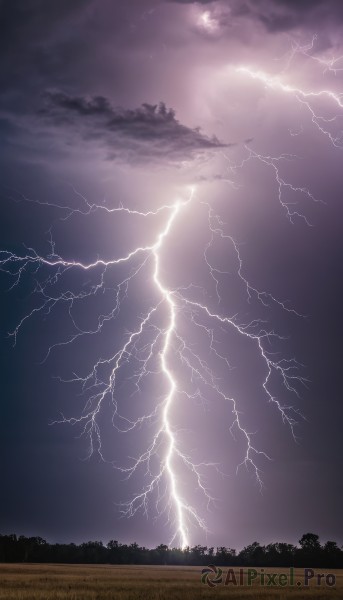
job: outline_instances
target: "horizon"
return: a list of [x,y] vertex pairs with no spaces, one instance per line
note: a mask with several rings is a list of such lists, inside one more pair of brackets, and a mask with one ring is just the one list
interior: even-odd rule
[[[165,546],[170,550],[177,550],[183,552],[187,552],[193,548],[200,546],[207,550],[212,548],[216,549],[224,547],[229,550],[234,550],[238,554],[248,547],[256,543],[261,547],[264,548],[274,544],[288,544],[296,548],[300,548],[300,541],[303,536],[309,535],[318,535],[308,532],[303,534],[297,542],[293,543],[279,540],[277,541],[266,543],[261,543],[256,540],[252,541],[240,549],[233,548],[231,545],[219,546],[216,545],[212,546],[197,544],[191,547],[183,548],[175,546],[169,547],[167,543],[161,542],[154,547],[149,547],[138,544],[139,549],[154,550],[161,546]],[[114,541],[120,546],[137,544],[137,540],[133,540],[125,542],[112,538],[105,542],[104,540],[86,539],[79,541],[62,542],[47,540],[41,536],[17,534],[12,532],[4,534],[0,532],[0,537],[15,535],[18,541],[21,536],[27,539],[34,538],[40,538],[50,545],[66,545],[73,544],[79,546],[83,544],[100,542],[106,549],[110,543]],[[324,548],[325,543],[331,541],[335,542],[335,540],[321,540],[319,537],[319,541],[321,548]],[[343,551],[343,545],[338,548]]]

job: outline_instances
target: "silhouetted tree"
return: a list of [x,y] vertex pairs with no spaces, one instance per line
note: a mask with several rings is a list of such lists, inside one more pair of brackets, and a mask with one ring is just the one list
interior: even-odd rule
[[238,558],[243,561],[242,564],[249,564],[258,566],[262,566],[266,564],[265,547],[260,546],[259,542],[254,542],[254,543],[246,547],[239,553]]
[[273,566],[288,567],[294,565],[295,556],[296,552],[296,547],[290,544],[284,543],[273,543],[266,546],[265,551],[265,558],[268,564],[273,564]]
[[339,548],[336,542],[332,541],[327,541],[323,549],[323,555],[324,559],[323,566],[331,568],[342,568],[342,558],[343,552]]
[[234,549],[223,547],[217,547],[216,555],[215,556],[216,560],[216,564],[224,565],[225,566],[229,565],[233,565],[235,561],[234,560],[236,555],[236,551]]
[[71,544],[50,544],[40,537],[18,537],[14,534],[6,535],[0,535],[0,562],[38,562],[82,563],[139,564],[200,565],[214,564],[226,566],[236,566],[302,567],[343,568],[343,552],[334,541],[328,541],[321,547],[318,535],[311,533],[305,533],[299,541],[299,547],[280,542],[262,546],[257,542],[247,546],[237,555],[235,550],[224,546],[218,547],[215,553],[213,547],[197,545],[191,548],[169,548],[166,544],[161,544],[154,549],[142,548],[135,542],[128,545],[120,543],[116,540],[110,540],[105,547],[101,541],[89,541],[79,545]]

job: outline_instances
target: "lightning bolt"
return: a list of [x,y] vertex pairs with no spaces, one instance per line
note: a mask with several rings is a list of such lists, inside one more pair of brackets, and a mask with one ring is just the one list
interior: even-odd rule
[[314,34],[310,42],[306,44],[301,44],[292,38],[291,43],[291,48],[288,53],[288,60],[286,66],[286,70],[290,67],[294,59],[298,55],[302,55],[314,62],[322,68],[322,74],[331,73],[336,75],[343,70],[343,56],[332,56],[329,58],[324,58],[320,56],[316,56],[311,53],[315,50],[315,45],[318,39],[318,35]]
[[[258,459],[270,459],[266,452],[255,447],[252,434],[245,428],[238,400],[228,395],[219,385],[218,380],[210,365],[178,331],[178,314],[189,315],[192,326],[207,336],[211,355],[230,369],[228,358],[219,351],[215,333],[216,327],[234,331],[254,345],[265,370],[261,385],[268,401],[277,408],[284,423],[288,425],[294,437],[297,418],[300,414],[296,407],[283,405],[270,390],[272,374],[277,375],[287,390],[298,394],[297,383],[306,384],[306,380],[298,374],[300,366],[295,359],[275,359],[274,353],[267,350],[273,339],[282,339],[273,331],[267,330],[261,320],[257,319],[247,323],[240,323],[236,316],[228,316],[212,309],[205,303],[193,298],[196,286],[169,288],[163,281],[161,273],[161,251],[176,225],[181,212],[195,203],[195,189],[191,188],[188,198],[164,205],[153,211],[135,211],[121,206],[113,209],[90,203],[79,193],[82,205],[76,209],[61,205],[43,203],[64,210],[63,221],[75,214],[89,215],[98,210],[110,213],[124,212],[147,219],[160,213],[168,215],[164,225],[152,243],[136,247],[125,255],[111,260],[98,259],[88,263],[77,260],[66,260],[57,254],[51,231],[50,236],[51,253],[44,258],[31,248],[22,256],[6,251],[0,252],[0,268],[14,278],[11,288],[18,286],[24,272],[30,271],[37,281],[35,290],[42,298],[42,303],[26,314],[11,333],[15,343],[19,332],[27,320],[39,313],[50,314],[57,304],[66,303],[76,333],[63,342],[58,342],[49,348],[45,360],[54,348],[69,345],[82,336],[99,334],[107,322],[117,317],[132,281],[152,261],[151,279],[159,299],[141,319],[137,328],[129,333],[125,342],[120,349],[109,357],[99,359],[87,376],[76,375],[67,381],[80,383],[83,393],[88,396],[83,413],[78,417],[64,417],[54,422],[81,426],[81,434],[89,438],[89,456],[96,452],[104,460],[100,422],[100,416],[105,407],[105,400],[110,397],[113,410],[112,422],[117,432],[126,433],[135,430],[147,423],[157,424],[157,429],[145,450],[127,467],[113,465],[128,479],[142,470],[149,481],[130,501],[121,505],[123,515],[131,517],[141,510],[147,515],[150,500],[155,498],[155,507],[158,514],[166,513],[173,532],[169,544],[176,543],[183,548],[189,547],[191,526],[207,531],[206,523],[186,497],[183,490],[181,472],[187,470],[206,500],[208,506],[215,501],[208,488],[205,473],[210,467],[222,474],[216,462],[197,462],[184,451],[180,442],[181,434],[173,424],[173,410],[179,396],[183,395],[189,400],[197,398],[206,402],[206,389],[210,389],[231,407],[232,421],[229,432],[245,444],[245,453],[239,465],[251,469],[260,487],[263,485]],[[119,412],[116,391],[117,378],[120,368],[129,361],[136,361],[140,367],[132,375],[138,392],[143,379],[152,374],[158,374],[164,379],[166,391],[161,401],[156,403],[153,410],[136,419],[127,418]],[[275,303],[283,309],[297,313],[272,295],[251,285],[245,276],[239,246],[233,238],[224,232],[224,224],[208,202],[201,202],[208,221],[210,239],[204,250],[204,259],[214,283],[218,302],[221,306],[219,277],[226,274],[211,264],[208,254],[216,238],[231,245],[237,260],[237,275],[245,290],[249,301],[255,299],[265,306]],[[76,303],[106,290],[109,269],[134,262],[139,261],[116,287],[114,307],[107,313],[99,315],[96,328],[90,330],[80,329],[72,311]],[[71,269],[98,273],[98,282],[76,294],[70,289],[53,295],[53,290]],[[186,389],[172,367],[175,358],[189,372],[193,390]],[[53,273],[39,280],[38,275],[47,268]],[[150,341],[140,346],[142,338],[151,334]],[[161,325],[158,318],[163,310],[165,325]],[[155,470],[156,460],[160,466]]]
[[[229,164],[229,169],[232,173],[236,174],[238,170],[243,169],[246,164],[253,160],[258,161],[271,170],[274,176],[277,187],[277,192],[278,200],[290,223],[294,224],[296,219],[303,220],[309,227],[311,224],[307,217],[295,207],[294,196],[300,195],[314,202],[319,202],[323,203],[323,201],[316,198],[308,188],[303,186],[301,187],[293,185],[291,182],[285,180],[281,173],[281,169],[280,165],[285,162],[293,161],[299,158],[298,156],[284,153],[278,156],[267,156],[259,153],[245,143],[244,148],[248,155],[239,163],[234,163],[228,156],[223,153],[223,155]],[[291,200],[285,199],[285,192],[291,192]],[[246,282],[248,295],[250,296],[251,286]],[[242,266],[242,262],[239,257],[240,263],[240,273]],[[286,309],[285,303],[279,302]],[[260,294],[260,298],[266,293]],[[239,256],[238,247],[236,251]],[[292,312],[297,313],[293,308]]]
[[[236,68],[236,72],[249,77],[254,80],[264,84],[269,89],[291,95],[300,103],[306,107],[311,116],[311,121],[320,132],[328,137],[333,146],[340,149],[343,149],[343,134],[341,129],[336,133],[331,132],[328,125],[336,122],[343,117],[342,111],[343,107],[343,93],[338,93],[330,89],[308,90],[297,87],[284,82],[281,76],[273,76],[261,70],[255,70],[246,66],[241,66]],[[340,111],[338,114],[335,113],[328,117],[318,114],[312,103],[320,100],[327,101]],[[331,64],[331,69],[338,71],[338,69],[334,69],[335,60]]]
[[[302,416],[297,406],[284,404],[273,390],[276,378],[286,391],[299,397],[299,384],[306,386],[307,380],[301,374],[302,365],[294,358],[279,358],[273,346],[283,339],[259,317],[243,323],[236,315],[227,314],[221,295],[221,282],[230,275],[210,259],[216,242],[226,245],[234,258],[237,281],[250,305],[275,306],[297,317],[302,316],[285,301],[251,283],[246,274],[240,245],[226,230],[225,224],[209,202],[197,201],[196,188],[192,188],[173,202],[164,204],[153,210],[136,210],[120,205],[114,208],[93,203],[73,188],[79,202],[77,207],[33,200],[24,196],[21,200],[60,210],[62,222],[78,216],[90,217],[98,211],[110,216],[123,213],[148,223],[156,217],[162,221],[150,242],[144,245],[138,245],[122,256],[107,260],[100,258],[86,262],[77,259],[67,260],[57,253],[51,227],[49,231],[50,252],[44,256],[27,247],[21,256],[8,250],[0,250],[0,269],[12,277],[11,290],[19,286],[25,273],[35,281],[34,290],[40,302],[24,315],[10,334],[15,345],[19,333],[29,320],[41,314],[50,315],[58,305],[65,305],[75,331],[69,337],[50,346],[43,361],[47,360],[54,349],[69,346],[81,338],[100,334],[107,324],[118,317],[134,281],[143,275],[154,298],[134,329],[125,334],[120,347],[104,357],[100,356],[86,376],[74,373],[72,377],[61,381],[78,383],[86,400],[83,411],[77,416],[63,416],[54,422],[76,426],[89,441],[88,456],[96,453],[106,462],[100,421],[110,402],[112,423],[119,436],[147,427],[149,436],[145,446],[126,466],[112,464],[127,479],[143,478],[144,483],[129,501],[120,505],[121,513],[130,518],[140,511],[148,516],[151,503],[157,515],[165,515],[171,531],[170,545],[177,543],[182,549],[189,546],[193,527],[207,533],[207,523],[190,500],[186,480],[201,493],[208,509],[215,500],[208,485],[208,473],[212,470],[223,476],[219,463],[194,459],[194,452],[185,452],[185,433],[177,425],[176,413],[180,410],[180,399],[207,404],[209,394],[226,404],[230,418],[230,433],[244,448],[237,470],[243,466],[251,472],[262,489],[261,461],[270,460],[269,454],[254,444],[254,435],[247,427],[239,398],[229,394],[217,375],[216,366],[221,365],[228,373],[232,368],[226,353],[221,349],[218,333],[224,331],[227,336],[238,336],[254,350],[261,367],[260,387],[268,404],[275,409],[296,440],[296,423]],[[214,290],[213,299],[206,290],[192,283],[185,287],[172,287],[163,273],[163,256],[167,243],[174,243],[179,220],[201,212],[208,226],[208,238],[203,251],[204,264]],[[287,94],[306,107],[316,128],[327,137],[335,148],[343,148],[343,133],[332,133],[328,125],[342,117],[343,95],[330,89],[307,90],[288,83],[285,72],[277,76],[241,65],[234,70],[274,92]],[[260,153],[245,144],[246,157],[236,163],[224,154],[233,177],[251,161],[258,161],[273,173],[276,186],[276,197],[291,224],[299,217],[309,225],[308,219],[287,198],[287,194],[301,195],[314,202],[319,201],[307,187],[295,186],[283,177],[282,165],[299,157],[286,153],[275,156]],[[154,398],[153,408],[134,418],[121,410],[117,379],[125,366],[129,367],[135,392],[141,393],[144,379],[157,377],[163,387],[162,395]],[[75,312],[80,302],[111,291],[112,307],[98,315],[94,328],[85,329],[79,325]],[[308,45],[292,44],[288,67],[296,54],[302,54],[335,75],[342,69],[339,65],[342,58],[322,59],[311,55],[316,37]],[[75,292],[66,277],[75,272],[92,273],[92,279]],[[322,101],[340,113],[327,117],[319,114],[315,104]],[[116,270],[125,269],[125,275],[116,279],[112,273]],[[187,322],[187,334],[183,331],[182,322]],[[203,13],[204,25],[210,23]],[[199,339],[207,341],[202,348]]]

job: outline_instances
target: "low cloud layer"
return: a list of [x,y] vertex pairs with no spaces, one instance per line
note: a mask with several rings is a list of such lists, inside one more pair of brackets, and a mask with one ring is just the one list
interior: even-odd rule
[[78,96],[72,96],[60,91],[49,91],[46,95],[46,104],[39,114],[50,124],[76,129],[82,139],[100,144],[106,150],[108,159],[124,159],[130,162],[145,162],[153,159],[158,161],[177,162],[187,160],[228,145],[221,142],[214,136],[209,137],[202,133],[199,128],[190,128],[180,123],[172,109],[168,109],[164,103],[153,105],[146,103],[135,109],[129,109],[113,107],[108,99],[102,96],[89,98]]

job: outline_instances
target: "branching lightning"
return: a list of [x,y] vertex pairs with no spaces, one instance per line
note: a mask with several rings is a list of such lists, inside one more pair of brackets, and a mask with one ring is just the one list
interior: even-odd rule
[[[280,76],[273,76],[261,70],[255,70],[246,66],[236,68],[236,72],[248,76],[254,80],[262,83],[269,89],[292,95],[298,102],[305,106],[311,116],[311,121],[319,131],[321,133],[328,137],[333,146],[340,149],[343,148],[343,133],[341,128],[335,134],[330,131],[329,125],[338,122],[343,116],[342,110],[343,108],[343,93],[338,93],[330,89],[308,90],[297,87],[284,82]],[[334,113],[329,116],[323,116],[318,113],[313,104],[320,100],[324,100],[333,106],[338,113]],[[336,64],[332,61],[332,65]]]
[[[166,515],[171,531],[170,543],[185,548],[190,544],[192,527],[208,530],[205,521],[187,495],[186,477],[190,478],[209,506],[214,501],[208,485],[207,474],[209,469],[221,470],[216,462],[196,461],[192,453],[184,450],[183,432],[175,425],[175,410],[181,397],[190,402],[199,399],[206,403],[207,392],[225,402],[231,415],[230,432],[245,447],[240,464],[252,472],[258,484],[262,488],[261,461],[270,459],[266,451],[255,446],[254,435],[246,426],[239,399],[230,395],[220,381],[208,359],[209,355],[229,372],[231,365],[216,336],[218,330],[236,334],[252,346],[261,365],[261,380],[257,382],[269,404],[274,407],[295,438],[295,426],[300,413],[297,407],[285,405],[275,394],[271,379],[276,378],[288,392],[298,395],[299,384],[306,385],[306,379],[301,375],[299,363],[295,359],[278,358],[273,349],[273,341],[283,339],[258,318],[245,323],[236,316],[226,314],[220,292],[222,278],[228,277],[226,272],[212,264],[210,256],[215,239],[229,246],[236,260],[236,274],[248,301],[256,301],[266,308],[272,304],[297,316],[302,316],[284,301],[250,283],[246,276],[239,244],[225,230],[225,225],[209,202],[198,202],[195,188],[182,198],[153,210],[139,211],[122,206],[111,208],[91,203],[74,189],[81,203],[78,208],[48,203],[43,204],[62,211],[61,221],[79,215],[89,216],[103,210],[110,217],[120,212],[141,219],[143,223],[158,215],[164,221],[149,244],[134,247],[127,254],[108,260],[100,258],[89,262],[65,259],[57,253],[51,229],[50,234],[50,253],[46,256],[39,255],[33,248],[26,248],[22,256],[6,250],[0,251],[0,268],[13,278],[11,289],[19,285],[26,272],[36,280],[35,291],[41,302],[22,318],[10,334],[16,344],[17,336],[28,320],[40,314],[50,314],[60,304],[66,305],[75,332],[67,339],[49,347],[45,360],[55,348],[70,345],[83,336],[94,336],[101,333],[106,324],[118,317],[132,282],[144,272],[154,298],[148,311],[140,317],[137,326],[127,334],[118,349],[98,359],[86,375],[74,374],[68,381],[79,383],[86,398],[83,413],[72,417],[63,416],[57,421],[77,426],[89,442],[89,456],[96,452],[105,461],[101,428],[101,416],[111,400],[113,428],[120,434],[131,432],[149,424],[149,439],[143,451],[126,466],[113,464],[128,479],[144,476],[145,485],[127,502],[121,505],[122,514],[131,517],[141,510],[148,515],[152,503],[157,514]],[[186,287],[171,287],[167,277],[163,277],[162,256],[166,243],[173,242],[181,214],[204,211],[208,225],[209,239],[204,250],[204,263],[215,289],[216,307],[206,298],[204,291],[192,283]],[[343,109],[343,95],[326,89],[316,91],[300,89],[262,71],[238,66],[237,72],[265,85],[269,89],[291,95],[310,111],[312,122],[338,149],[343,147],[342,135],[331,133],[326,125],[339,117],[327,118],[316,114],[312,101],[326,100],[339,110]],[[153,409],[136,418],[123,414],[119,405],[117,379],[124,365],[129,365],[137,393],[141,391],[141,384],[147,377],[159,377],[163,391],[154,403]],[[306,187],[298,187],[286,182],[281,173],[282,162],[292,160],[296,157],[286,153],[276,157],[259,154],[246,144],[247,157],[235,165],[230,159],[229,167],[233,175],[250,160],[258,160],[274,173],[280,205],[291,222],[298,217],[308,220],[283,197],[286,190],[303,195],[313,201],[317,200]],[[114,284],[113,304],[110,310],[98,316],[96,326],[87,330],[79,326],[74,309],[84,299],[106,292],[113,270],[120,265],[128,269],[124,277]],[[68,273],[75,271],[92,273],[92,282],[77,292],[63,285]],[[188,326],[207,339],[206,354],[197,349],[179,327],[179,319],[188,318]],[[337,73],[341,59],[334,59],[321,66]],[[296,46],[292,50],[309,56],[312,46]],[[204,26],[210,27],[209,16],[204,12]],[[186,370],[190,385],[185,385],[182,374]]]
[[[266,329],[260,319],[242,325],[235,316],[225,316],[189,296],[192,287],[169,289],[164,283],[160,272],[161,250],[166,239],[171,236],[180,213],[195,201],[195,191],[192,187],[188,198],[149,212],[138,212],[139,216],[144,219],[159,212],[167,213],[165,225],[151,244],[137,247],[124,256],[108,261],[100,259],[87,263],[76,260],[68,261],[55,253],[55,246],[51,238],[51,254],[44,258],[29,248],[22,257],[4,250],[0,255],[2,269],[14,277],[12,287],[18,285],[24,272],[31,269],[36,278],[40,270],[50,269],[53,274],[36,285],[36,291],[43,299],[42,303],[23,317],[11,334],[15,341],[20,330],[28,319],[41,312],[50,313],[58,303],[67,303],[70,317],[77,331],[72,337],[49,348],[47,357],[56,346],[69,345],[81,336],[98,334],[106,322],[115,318],[119,313],[121,304],[127,295],[129,283],[145,267],[153,263],[151,278],[160,299],[141,320],[137,328],[129,333],[125,342],[112,356],[98,360],[86,376],[75,375],[70,381],[81,383],[83,392],[88,395],[84,412],[78,417],[63,417],[57,421],[81,426],[81,433],[89,438],[89,456],[96,452],[104,459],[99,419],[106,398],[110,397],[113,408],[112,424],[120,432],[132,431],[147,422],[157,422],[157,429],[145,450],[127,467],[115,466],[129,479],[139,470],[143,470],[150,480],[147,485],[126,504],[122,505],[122,513],[132,517],[140,508],[147,514],[149,501],[155,497],[155,505],[158,513],[166,512],[172,525],[173,533],[170,543],[178,543],[183,549],[189,545],[189,528],[191,524],[206,531],[205,521],[184,495],[179,476],[180,466],[190,473],[209,504],[214,500],[207,486],[204,473],[209,468],[219,469],[219,465],[209,462],[197,462],[182,450],[178,433],[172,424],[172,411],[177,396],[184,395],[190,400],[204,395],[200,388],[209,389],[231,406],[233,418],[230,428],[231,433],[245,442],[245,453],[240,464],[252,469],[260,488],[263,485],[257,460],[261,457],[269,459],[268,455],[254,446],[251,433],[245,428],[237,400],[227,395],[221,387],[210,365],[192,347],[178,331],[177,314],[190,313],[192,326],[205,332],[209,342],[210,353],[230,370],[228,358],[218,350],[214,330],[218,326],[234,330],[254,344],[264,365],[265,375],[261,385],[268,401],[274,404],[293,435],[298,409],[282,405],[269,388],[272,374],[277,374],[287,390],[297,393],[296,382],[306,382],[298,373],[299,364],[294,360],[275,359],[266,347],[277,334]],[[163,376],[167,390],[161,401],[156,404],[152,412],[134,420],[119,414],[116,396],[116,379],[123,364],[133,358],[139,361],[139,371],[133,374],[138,391],[143,378],[154,372]],[[122,263],[129,263],[137,257],[141,260],[116,287],[115,304],[110,313],[100,315],[96,329],[86,331],[79,329],[72,311],[75,303],[104,289],[107,270]],[[204,251],[204,260],[214,281],[219,305],[221,302],[218,277],[225,274],[211,265],[207,254],[216,236],[230,243],[236,256],[238,277],[244,286],[249,300],[254,296],[266,307],[273,301],[286,310],[294,311],[269,294],[253,288],[243,274],[243,264],[238,245],[232,237],[224,233],[223,222],[208,203],[202,203],[207,215],[211,237]],[[52,288],[71,269],[100,271],[100,280],[88,290],[77,294],[69,290],[58,295],[52,295]],[[172,353],[189,372],[195,389],[192,393],[182,388],[182,382],[169,364]],[[89,204],[85,199],[86,208],[76,210],[60,206],[66,213],[65,219],[75,212],[89,214],[95,210],[105,210],[110,213],[120,211],[138,214],[126,208],[110,209]],[[147,329],[153,332],[152,341],[139,347],[139,342]],[[166,312],[164,327],[158,325],[155,318],[162,311]],[[152,463],[157,457],[159,465],[157,472],[153,472]],[[152,370],[158,356],[159,366]]]

